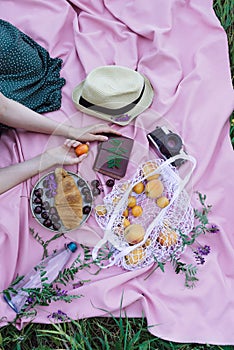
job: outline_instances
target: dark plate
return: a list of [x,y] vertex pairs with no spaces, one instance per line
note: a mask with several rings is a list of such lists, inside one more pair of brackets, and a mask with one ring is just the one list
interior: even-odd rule
[[[56,182],[55,178],[54,171],[52,171],[43,176],[36,184],[31,192],[30,203],[32,213],[35,218],[42,226],[51,231],[56,232],[69,232],[74,230],[81,226],[89,217],[91,213],[93,198],[91,190],[87,182],[83,178],[79,176],[75,173],[67,171],[74,179],[81,194],[83,202],[83,217],[80,225],[75,228],[71,230],[64,227],[60,219],[54,206],[54,197],[56,194]],[[90,211],[85,212],[86,207],[90,207]]]

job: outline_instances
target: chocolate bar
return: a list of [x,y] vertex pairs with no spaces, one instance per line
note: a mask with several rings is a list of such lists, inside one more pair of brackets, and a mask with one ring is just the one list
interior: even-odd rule
[[114,135],[109,136],[108,140],[103,142],[99,143],[98,147],[98,151],[93,168],[94,170],[111,177],[115,179],[120,179],[125,176],[129,160],[133,145],[134,141],[130,138],[123,136]]

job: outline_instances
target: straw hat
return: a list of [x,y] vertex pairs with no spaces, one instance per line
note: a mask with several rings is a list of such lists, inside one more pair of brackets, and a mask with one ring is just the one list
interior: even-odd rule
[[73,91],[72,98],[76,108],[85,113],[121,125],[127,125],[133,119],[149,107],[152,102],[154,94],[153,89],[148,79],[143,75],[136,71],[125,67],[113,65],[102,66],[95,69],[89,73],[85,80],[80,83]]

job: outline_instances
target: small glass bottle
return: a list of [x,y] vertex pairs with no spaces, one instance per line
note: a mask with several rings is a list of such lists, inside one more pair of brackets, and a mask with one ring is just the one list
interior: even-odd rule
[[17,313],[19,313],[25,304],[30,295],[26,292],[21,289],[41,288],[41,269],[47,273],[42,278],[47,278],[46,283],[50,284],[55,280],[59,273],[65,266],[69,260],[72,254],[77,250],[77,245],[73,242],[68,243],[65,247],[53,254],[44,259],[21,280],[14,288],[18,294],[11,294],[9,299],[5,293],[4,295],[4,299],[13,310]]

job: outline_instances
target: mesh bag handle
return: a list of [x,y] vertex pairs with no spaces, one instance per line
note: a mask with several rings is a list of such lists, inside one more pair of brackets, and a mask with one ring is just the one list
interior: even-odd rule
[[[145,243],[150,234],[152,230],[162,219],[165,215],[166,210],[167,211],[183,190],[188,182],[196,166],[196,159],[190,155],[184,154],[179,154],[168,159],[160,164],[155,170],[141,178],[138,182],[142,181],[146,179],[150,176],[161,173],[163,169],[169,167],[174,161],[178,159],[182,159],[190,161],[193,165],[190,171],[186,175],[182,180],[177,173],[172,170],[171,172],[171,176],[174,176],[178,184],[178,186],[168,206],[161,210],[154,220],[150,223],[145,233],[144,239],[140,242],[132,246],[124,247],[124,249],[121,249],[119,253],[112,256],[109,260],[109,264],[106,265],[100,264],[100,268],[106,268],[112,266],[118,262],[118,260],[122,258],[128,254],[133,250]],[[92,253],[92,257],[95,261],[98,255],[98,252],[104,244],[108,242],[111,235],[113,225],[120,211],[123,204],[127,202],[130,192],[131,194],[132,188],[138,183],[133,181],[123,195],[121,199],[114,208],[111,216],[109,221],[106,226],[103,237],[96,245],[93,249]]]

